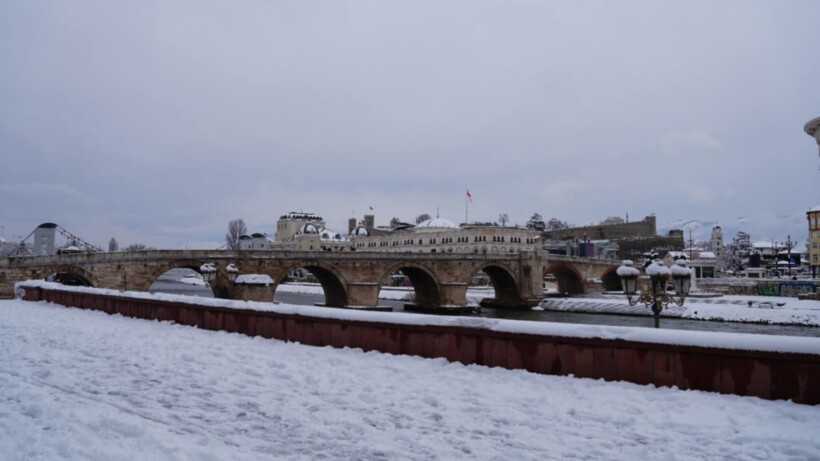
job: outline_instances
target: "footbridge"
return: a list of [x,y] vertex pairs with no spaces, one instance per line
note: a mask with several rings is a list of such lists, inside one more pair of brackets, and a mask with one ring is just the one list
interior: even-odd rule
[[571,294],[616,289],[620,286],[615,270],[618,264],[614,261],[549,255],[540,251],[506,255],[339,252],[184,250],[150,250],[152,251],[90,253],[0,258],[0,297],[12,297],[14,283],[25,280],[53,278],[68,283],[110,289],[146,291],[159,276],[174,268],[188,268],[198,272],[203,264],[210,263],[217,269],[215,280],[210,283],[216,297],[242,299],[245,293],[229,280],[227,269],[232,263],[243,274],[266,274],[274,281],[269,291],[271,300],[277,286],[297,269],[306,269],[314,275],[323,288],[327,307],[373,307],[378,305],[379,290],[399,271],[409,278],[415,291],[415,302],[418,307],[430,309],[465,306],[467,288],[474,276],[481,272],[486,273],[495,289],[495,298],[484,299],[483,305],[502,307],[522,307],[538,305],[543,297],[543,279],[549,273],[556,277],[559,291]]

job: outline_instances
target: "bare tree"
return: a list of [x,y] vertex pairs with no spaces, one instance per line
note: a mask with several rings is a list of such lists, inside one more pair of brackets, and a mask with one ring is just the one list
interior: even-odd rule
[[401,222],[401,220],[397,217],[395,217],[390,220],[390,227],[394,228],[398,227]]
[[417,224],[432,219],[432,218],[429,214],[425,213],[423,213],[416,217],[415,222]]
[[499,215],[498,220],[500,223],[503,228],[509,220],[509,216],[507,213],[503,213]]
[[228,224],[228,231],[225,236],[226,241],[226,245],[229,250],[239,250],[239,236],[247,234],[247,226],[242,218],[238,218],[230,221]]
[[154,248],[152,248],[140,243],[136,243],[134,244],[130,244],[123,250],[129,252],[150,250]]
[[108,246],[108,251],[110,252],[114,252],[119,250],[119,245],[117,241],[113,236],[109,241]]

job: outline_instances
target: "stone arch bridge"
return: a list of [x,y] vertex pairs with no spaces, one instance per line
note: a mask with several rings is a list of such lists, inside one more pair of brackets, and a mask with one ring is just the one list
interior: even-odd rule
[[378,292],[392,274],[400,271],[410,279],[415,290],[416,306],[428,309],[465,306],[467,287],[476,273],[482,271],[488,275],[495,289],[495,298],[482,300],[483,305],[502,307],[524,307],[537,305],[543,299],[543,279],[548,274],[554,275],[558,283],[559,291],[573,294],[619,288],[615,261],[555,256],[540,252],[524,252],[512,255],[490,255],[351,252],[347,253],[280,251],[171,250],[71,254],[0,259],[0,297],[12,297],[14,282],[52,276],[78,284],[111,289],[146,291],[159,276],[173,268],[189,268],[199,272],[203,263],[212,263],[217,269],[216,278],[211,284],[217,297],[242,298],[241,292],[228,280],[226,267],[233,263],[243,274],[267,274],[274,282],[271,293],[293,271],[300,268],[310,271],[320,282],[325,292],[326,305],[334,307],[373,307],[378,305]]

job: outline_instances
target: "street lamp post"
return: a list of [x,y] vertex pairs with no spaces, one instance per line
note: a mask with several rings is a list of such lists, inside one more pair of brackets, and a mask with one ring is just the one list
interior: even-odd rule
[[[644,269],[650,280],[650,290],[642,291],[638,295],[637,282],[640,271],[633,266],[633,261],[625,260],[621,266],[617,269],[617,273],[621,279],[623,290],[630,306],[636,305],[640,302],[653,311],[655,329],[659,327],[660,312],[671,303],[681,307],[689,293],[691,281],[691,271],[685,264],[684,260],[678,260],[671,270],[656,259]],[[671,275],[672,281],[677,299],[666,292],[666,285]]]
[[788,275],[790,279],[792,275],[791,268],[791,250],[793,246],[791,241],[790,239],[790,235],[788,235],[787,238],[787,255]]

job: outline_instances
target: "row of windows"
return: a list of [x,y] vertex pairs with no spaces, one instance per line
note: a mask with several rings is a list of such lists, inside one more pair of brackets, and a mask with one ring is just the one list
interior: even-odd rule
[[[469,253],[471,252],[476,254],[480,253],[484,254],[493,253],[514,253],[523,251],[522,248],[493,247],[489,249],[485,247],[480,248],[476,247],[464,246],[466,247],[433,248],[428,251],[431,253]],[[415,250],[403,249],[403,250],[392,251],[396,253],[423,253],[428,250]]]
[[[415,239],[405,239],[401,241],[397,240],[391,241],[386,240],[382,241],[358,242],[356,245],[357,248],[370,247],[377,247],[397,246],[402,245],[406,246],[411,245],[423,245],[423,240],[419,238],[417,244]],[[455,238],[449,237],[445,237],[440,239],[432,238],[428,239],[428,245],[443,244],[451,244],[455,242],[460,243],[469,243],[469,237],[461,237]],[[492,241],[498,243],[506,243],[506,236],[493,236]],[[473,242],[487,242],[487,236],[474,236]],[[510,237],[509,243],[522,243],[522,238],[518,237]],[[526,244],[536,244],[536,238],[525,238]]]

